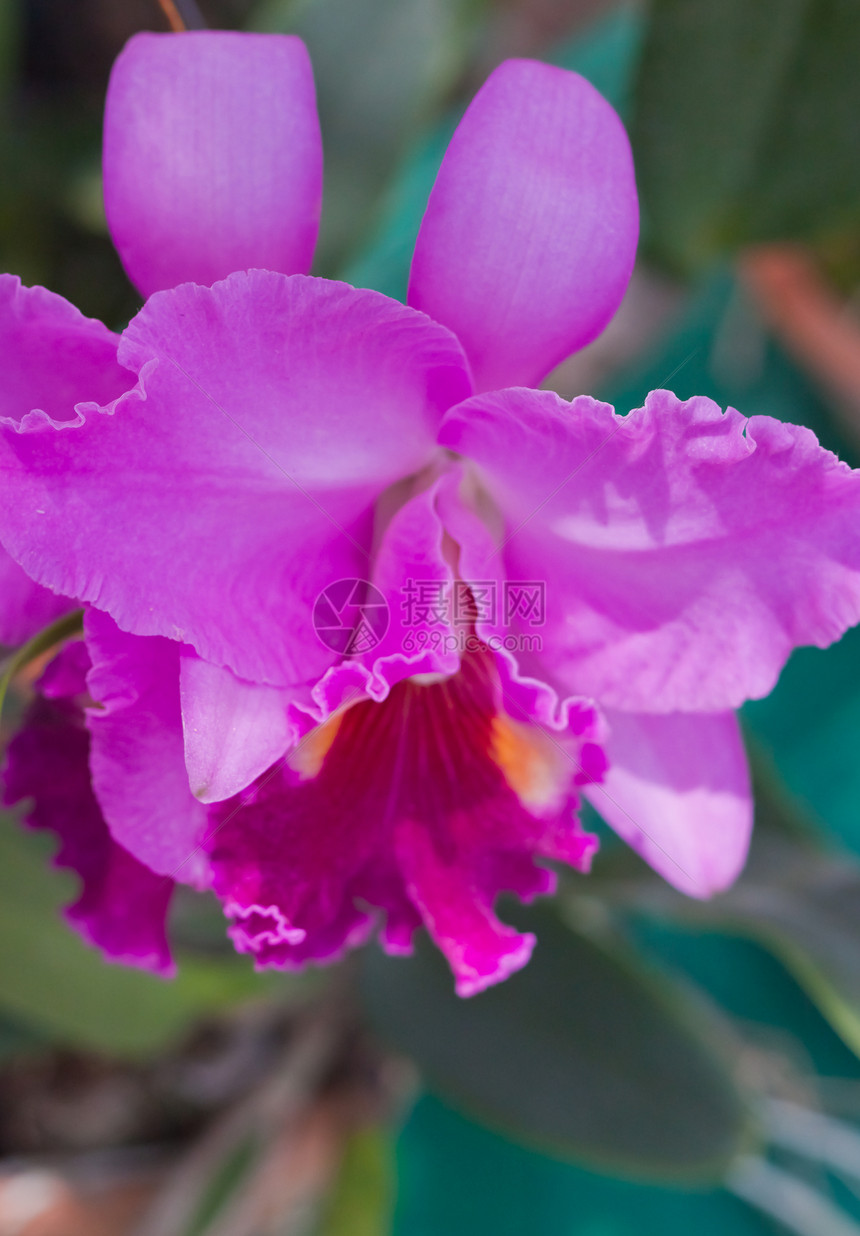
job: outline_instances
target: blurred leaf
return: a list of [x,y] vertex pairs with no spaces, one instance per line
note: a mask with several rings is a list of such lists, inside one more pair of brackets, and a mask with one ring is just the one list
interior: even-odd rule
[[681,923],[744,934],[760,943],[781,960],[849,1047],[860,1057],[860,869],[854,859],[824,855],[792,840],[771,838],[759,844],[759,856],[769,867],[766,878],[745,877],[731,890],[710,902],[686,901],[653,883],[627,903]]
[[707,902],[683,897],[650,873],[629,880],[632,865],[619,856],[604,868],[608,880],[591,889],[611,904],[642,911],[682,924],[744,935],[765,947],[779,959],[850,1048],[860,1057],[860,864],[852,856],[824,850],[812,824],[784,790],[776,774],[765,763],[755,747],[752,753],[756,807],[756,822],[747,869],[733,888]]
[[[789,661],[774,691],[767,698],[749,702],[743,709],[745,724],[767,750],[785,785],[807,814],[822,822],[832,837],[860,856],[860,761],[855,757],[860,741],[860,628],[855,628],[825,651],[813,648],[798,648]],[[832,450],[840,447],[833,434],[827,444]],[[856,466],[857,462],[843,449],[837,452]]]
[[248,1234],[306,1232],[324,1180],[329,1151],[328,1138],[341,1128],[319,1120],[325,1103],[318,1105],[321,1089],[332,1082],[343,1045],[344,1026],[330,1001],[307,1007],[293,1022],[291,1034],[259,1084],[221,1114],[179,1160],[174,1170],[169,1172],[137,1232],[139,1236],[241,1236]]
[[552,62],[582,75],[607,99],[626,121],[630,108],[630,95],[645,28],[644,12],[639,5],[621,4],[584,29],[578,29],[572,38],[564,42],[552,53]]
[[259,1137],[252,1130],[242,1137],[236,1144],[228,1143],[224,1157],[215,1164],[191,1222],[183,1232],[183,1236],[203,1236],[214,1228],[216,1222],[240,1193],[254,1169],[258,1167],[261,1149]]
[[0,1007],[16,1018],[34,1024],[42,1033],[69,1044],[119,1054],[137,1054],[155,1050],[179,1035],[195,1017],[271,988],[238,957],[180,959],[180,976],[167,982],[145,972],[106,963],[99,952],[86,946],[61,917],[61,907],[74,899],[74,878],[53,868],[44,837],[25,832],[7,818],[0,821]]
[[369,1009],[381,1034],[415,1059],[433,1085],[470,1111],[547,1150],[605,1170],[670,1179],[717,1179],[748,1137],[747,1113],[728,1069],[713,1047],[717,1029],[697,1006],[695,1013],[670,982],[637,966],[625,951],[565,928],[545,909],[528,915],[539,941],[530,965],[504,983],[464,1002],[453,994],[451,975],[438,952],[423,941],[414,959],[395,963],[368,949],[365,957],[364,986]]
[[780,238],[815,239],[860,223],[860,79],[860,28],[856,0],[653,0],[638,78],[632,133],[648,237],[657,255],[676,269],[691,272],[723,252],[750,241]]
[[11,1018],[4,1012],[0,1016],[0,1066],[9,1058],[22,1056],[22,1054],[44,1050],[47,1040],[30,1024]]
[[11,87],[17,58],[20,33],[20,17],[18,0],[0,0],[0,103]]
[[413,150],[400,169],[385,198],[374,232],[360,254],[341,272],[344,279],[356,286],[375,289],[395,299],[406,301],[412,255],[429,196],[455,125],[454,120],[450,118],[439,126],[430,138]]
[[306,41],[313,61],[325,152],[325,185],[322,232],[316,264],[328,274],[346,257],[366,228],[384,185],[420,125],[434,117],[462,67],[470,45],[469,26],[482,7],[478,0],[304,0],[269,0],[260,6],[250,24],[253,29],[296,33]]
[[758,1156],[749,1156],[734,1167],[727,1181],[727,1188],[762,1213],[799,1236],[860,1236],[860,1226],[828,1196],[829,1189],[826,1181],[819,1187],[814,1186],[801,1175],[777,1166]]
[[395,1186],[395,1169],[392,1144],[386,1131],[376,1126],[357,1130],[347,1141],[337,1179],[315,1236],[386,1236],[390,1232]]

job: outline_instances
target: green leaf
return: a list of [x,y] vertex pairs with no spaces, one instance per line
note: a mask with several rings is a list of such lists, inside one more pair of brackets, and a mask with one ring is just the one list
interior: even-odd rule
[[386,1236],[390,1232],[395,1190],[395,1170],[393,1145],[385,1129],[369,1127],[354,1132],[347,1142],[336,1181],[315,1236]]
[[860,25],[854,0],[654,0],[636,87],[632,134],[647,234],[655,253],[676,269],[691,271],[745,242],[780,238],[815,240],[860,223],[860,76]]
[[364,987],[370,1012],[381,1034],[414,1058],[433,1086],[474,1114],[543,1149],[604,1170],[665,1179],[717,1180],[748,1137],[747,1109],[716,1046],[717,1027],[698,1006],[694,1010],[674,985],[642,968],[617,946],[566,928],[545,908],[527,916],[540,941],[530,965],[504,983],[466,1001],[454,996],[451,975],[440,955],[424,941],[413,960],[394,962],[369,949],[364,963]]
[[180,1034],[195,1017],[271,989],[241,958],[229,956],[222,959],[196,957],[181,959],[179,977],[169,982],[142,971],[106,963],[98,951],[87,946],[61,918],[61,907],[75,899],[75,878],[52,867],[46,837],[24,831],[8,818],[0,820],[0,1008],[56,1041],[115,1054],[139,1054],[159,1049]]

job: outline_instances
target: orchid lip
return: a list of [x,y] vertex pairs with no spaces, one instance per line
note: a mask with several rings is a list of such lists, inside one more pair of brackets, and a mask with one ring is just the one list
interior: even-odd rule
[[[229,909],[237,946],[256,955],[258,964],[288,967],[337,955],[348,941],[377,928],[384,946],[402,954],[421,921],[450,959],[461,994],[475,993],[526,963],[532,943],[498,920],[492,907],[500,891],[513,891],[526,899],[552,890],[554,877],[541,860],[556,859],[586,869],[596,842],[578,827],[573,779],[578,764],[538,727],[518,726],[502,714],[495,657],[486,649],[463,659],[460,669],[451,675],[416,675],[397,682],[382,702],[367,698],[342,709],[309,733],[280,766],[235,799],[215,806],[212,860],[216,890]],[[273,920],[307,934],[301,941],[272,937]],[[271,906],[262,918],[251,910]]]

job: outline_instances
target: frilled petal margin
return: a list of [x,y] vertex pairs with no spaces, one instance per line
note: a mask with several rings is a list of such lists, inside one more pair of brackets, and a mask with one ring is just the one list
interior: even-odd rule
[[3,359],[3,372],[0,387],[0,423],[19,422],[37,408],[56,422],[74,422],[78,408],[96,407],[110,402],[134,385],[134,378],[117,361],[118,337],[97,320],[85,318],[69,301],[41,287],[25,287],[16,276],[0,273],[0,355]]
[[[108,403],[133,385],[134,378],[116,361],[119,338],[98,321],[86,318],[65,299],[40,287],[26,288],[17,277],[0,273],[0,354],[3,358],[3,372],[0,387],[0,423],[18,422],[37,408],[58,423],[75,421],[78,407]],[[75,606],[72,601],[34,583],[15,561],[0,549],[0,644],[17,645]],[[29,525],[44,514],[37,505],[22,508]]]
[[89,740],[80,699],[84,692],[88,659],[82,641],[65,648],[47,669],[39,687],[41,693],[28,710],[22,728],[9,744],[2,799],[6,805],[30,800],[23,819],[32,828],[50,830],[60,839],[56,865],[76,872],[83,882],[79,899],[66,911],[66,917],[87,941],[100,948],[108,959],[170,975],[174,970],[164,925],[174,882],[153,873],[112,839],[91,786],[89,772]]
[[138,635],[160,635],[189,644],[205,659],[249,681],[284,687],[318,677],[337,659],[316,637],[310,618],[317,595],[335,580],[368,576],[373,505],[383,489],[427,465],[443,411],[472,390],[462,349],[448,330],[376,293],[307,277],[258,271],[234,275],[210,289],[189,285],[153,296],[122,337],[121,358],[141,380],[128,396],[61,429],[34,415],[4,432],[0,448],[0,541],[37,581],[108,611],[123,629]]
[[702,397],[682,402],[666,391],[652,392],[643,408],[622,417],[586,396],[567,403],[551,392],[515,390],[476,397],[451,411],[439,438],[444,445],[471,458],[505,521],[484,564],[487,574],[546,582],[546,620],[541,629],[544,662],[570,691],[594,697],[603,705],[636,712],[720,712],[769,693],[793,646],[807,644],[825,647],[860,619],[860,475],[822,448],[809,430],[764,417],[745,418]]
[[257,267],[289,274],[309,271],[316,241],[322,190],[322,150],[311,65],[304,44],[296,37],[207,31],[177,35],[141,33],[131,39],[117,58],[111,74],[105,110],[103,171],[106,214],[112,237],[132,281],[144,296],[188,281],[208,285],[234,271]]
[[478,390],[537,385],[552,367],[597,336],[618,308],[632,271],[638,235],[638,208],[632,158],[626,133],[616,113],[587,80],[572,72],[534,61],[508,60],[494,71],[473,100],[454,135],[433,188],[415,248],[408,302],[454,330],[470,358]]
[[[498,893],[510,891],[525,899],[553,890],[555,876],[534,858],[556,859],[586,870],[596,843],[577,823],[569,765],[539,729],[517,726],[499,710],[498,682],[492,656],[485,650],[464,656],[460,673],[441,682],[399,682],[383,703],[368,700],[341,711],[309,735],[288,758],[236,799],[212,807],[211,857],[215,887],[233,924],[230,932],[239,950],[253,953],[260,965],[296,966],[308,960],[329,960],[369,936],[381,911],[380,943],[391,953],[409,951],[413,931],[422,921],[452,966],[460,995],[472,995],[526,964],[535,940],[501,923],[492,910]],[[589,733],[570,737],[574,743],[587,740]]]

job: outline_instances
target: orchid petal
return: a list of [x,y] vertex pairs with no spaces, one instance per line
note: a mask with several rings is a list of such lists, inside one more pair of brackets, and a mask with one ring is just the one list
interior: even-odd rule
[[92,609],[85,616],[85,635],[93,666],[87,681],[96,707],[88,711],[87,724],[91,740],[90,764],[94,791],[114,840],[156,873],[199,886],[207,884],[208,866],[200,847],[206,828],[206,809],[191,794],[184,759],[179,692],[179,645],[160,638],[142,639],[120,631],[108,616]]
[[234,271],[260,267],[289,274],[309,271],[317,234],[321,196],[322,155],[311,65],[304,45],[296,37],[208,31],[178,34],[139,33],[130,40],[114,64],[107,96],[104,133],[104,195],[110,231],[131,280],[143,296],[189,281],[208,285]]
[[[396,833],[397,856],[409,896],[419,910],[430,936],[446,957],[455,976],[457,994],[464,997],[474,995],[503,980],[527,964],[537,939],[532,933],[522,933],[500,921],[492,909],[491,898],[477,892],[474,872],[463,862],[446,863],[426,831],[406,819]],[[538,887],[539,892],[552,892],[552,882],[545,878]],[[526,899],[530,899],[534,889],[529,884]]]
[[608,717],[611,732],[607,747],[609,768],[602,785],[588,787],[583,791],[594,807],[625,841],[668,882],[689,895],[706,898],[732,884],[745,864],[752,829],[753,815],[748,768],[737,718],[733,713],[645,715],[610,711]]
[[811,431],[763,417],[744,418],[701,397],[682,403],[667,391],[653,392],[644,408],[618,418],[608,406],[583,397],[569,404],[550,392],[510,391],[476,398],[451,411],[439,441],[474,460],[505,521],[485,570],[516,580],[546,581],[546,620],[539,630],[543,662],[567,688],[612,707],[644,712],[721,711],[769,693],[793,646],[807,644],[825,647],[860,619],[860,476],[820,446]]
[[108,610],[123,629],[139,635],[161,635],[191,644],[201,657],[252,682],[289,686],[322,673],[335,659],[313,630],[312,611],[320,591],[339,579],[368,577],[373,503],[387,486],[422,468],[432,456],[441,413],[470,390],[462,352],[452,334],[417,313],[378,294],[320,280],[258,271],[238,274],[209,290],[191,285],[153,296],[122,337],[122,361],[140,375],[138,387],[119,402],[62,430],[32,418],[5,434],[0,501],[0,534],[8,550],[37,581]]
[[460,660],[456,644],[457,632],[450,627],[450,610],[454,573],[444,554],[444,528],[435,508],[440,484],[438,480],[427,489],[404,502],[388,523],[374,558],[373,582],[386,603],[390,621],[384,636],[364,661],[390,686],[411,675],[431,673],[447,675],[456,672]]
[[[0,419],[22,420],[37,408],[56,422],[72,422],[84,400],[102,404],[116,398],[134,382],[131,375],[116,362],[119,338],[98,321],[86,318],[65,299],[41,287],[25,287],[16,276],[0,274],[0,353],[3,357],[3,379],[0,385]],[[14,645],[24,641],[74,606],[73,602],[35,584],[11,558],[0,550],[0,643]],[[32,518],[39,519],[40,511],[35,510]]]
[[533,61],[511,60],[496,69],[474,99],[454,135],[432,191],[416,245],[408,302],[453,329],[469,356],[479,391],[515,385],[536,385],[559,362],[600,333],[616,311],[631,275],[638,233],[638,211],[631,153],[624,129],[614,110],[586,80],[572,72]]
[[[346,653],[314,686],[305,700],[296,692],[295,703],[320,722],[354,701],[367,698],[382,702],[397,683],[415,675],[451,675],[458,670],[464,628],[452,629],[449,613],[455,574],[446,554],[445,530],[435,507],[444,475],[409,497],[410,486],[394,486],[377,512],[377,523],[383,527],[374,554],[371,578],[344,594],[339,619],[329,610],[328,621],[339,625],[318,628],[318,635]],[[325,606],[315,607],[315,618],[324,616]],[[396,507],[392,515],[389,502]]]
[[283,756],[297,738],[288,718],[289,693],[281,689],[250,683],[239,679],[227,669],[212,665],[190,652],[180,655],[180,687],[186,763],[191,789],[197,799],[206,803],[226,799],[244,789],[257,777]]

